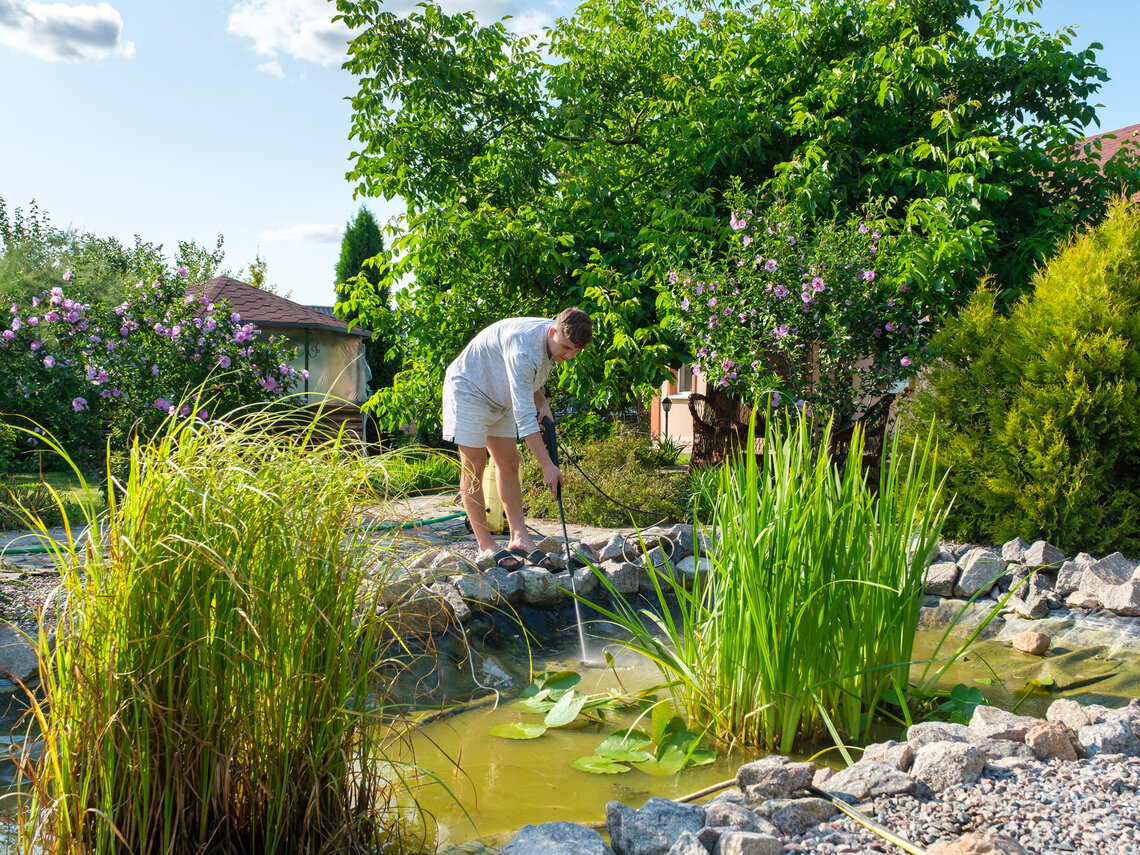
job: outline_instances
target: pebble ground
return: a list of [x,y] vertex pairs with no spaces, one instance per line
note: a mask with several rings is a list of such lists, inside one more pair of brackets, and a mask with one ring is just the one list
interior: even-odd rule
[[[1078,761],[1006,767],[989,765],[978,784],[953,786],[929,801],[908,796],[876,799],[866,807],[876,821],[921,848],[971,832],[998,834],[1016,841],[1032,854],[1085,853],[1092,855],[1140,855],[1140,759],[1115,755]],[[900,853],[905,852],[847,817],[817,826],[800,839],[786,843],[785,851],[837,855],[853,855],[865,852]]]

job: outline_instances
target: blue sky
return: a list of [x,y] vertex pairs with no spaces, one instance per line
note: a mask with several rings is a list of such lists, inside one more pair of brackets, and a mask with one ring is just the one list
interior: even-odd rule
[[[0,194],[10,207],[26,207],[33,198],[56,224],[131,241],[134,234],[174,249],[177,240],[193,239],[212,248],[219,232],[225,237],[226,267],[237,274],[259,254],[268,262],[268,279],[283,292],[304,303],[331,303],[335,263],[344,226],[360,204],[344,176],[352,146],[347,138],[354,81],[340,66],[344,33],[328,22],[335,6],[325,0],[118,0],[44,3],[0,0]],[[1049,29],[1078,24],[1076,46],[1103,43],[1098,59],[1112,77],[1097,99],[1102,131],[1140,123],[1140,21],[1135,0],[1046,0],[1036,16]],[[449,8],[475,8],[484,21],[512,13],[517,29],[532,32],[570,9],[569,0],[527,4],[508,0],[447,0]],[[380,200],[364,200],[382,222],[398,214],[400,206]],[[410,8],[412,0],[399,0],[391,9]]]

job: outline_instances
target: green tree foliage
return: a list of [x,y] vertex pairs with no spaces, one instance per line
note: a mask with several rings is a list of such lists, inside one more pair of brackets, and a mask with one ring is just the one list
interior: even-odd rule
[[41,211],[33,199],[27,211],[15,207],[9,215],[5,200],[0,197],[0,295],[23,301],[57,286],[66,272],[72,271],[71,297],[85,301],[99,300],[113,305],[129,295],[138,281],[152,281],[181,268],[190,281],[199,281],[218,275],[224,258],[223,239],[219,233],[214,249],[199,246],[195,241],[180,241],[172,265],[165,257],[162,244],[148,243],[135,234],[133,245],[126,246],[116,239],[53,226],[48,214]]
[[1016,536],[1047,539],[1068,552],[1135,552],[1140,549],[1140,418],[1136,405],[1140,391],[1140,216],[1130,204],[1111,210],[1102,225],[1074,239],[1036,278],[1034,294],[1018,303],[1008,318],[998,312],[993,289],[979,290],[962,312],[932,343],[938,356],[908,411],[903,426],[924,432],[933,418],[940,441],[940,460],[949,467],[949,488],[958,494],[947,530],[958,539],[999,543]]
[[349,322],[359,322],[362,314],[368,318],[367,328],[373,333],[373,338],[365,343],[365,356],[372,374],[372,387],[379,388],[390,385],[400,363],[388,355],[393,343],[391,335],[392,323],[390,283],[383,274],[386,263],[383,256],[384,244],[380,228],[370,210],[362,205],[353,220],[347,223],[335,272],[338,315]]
[[374,0],[337,0],[343,19],[357,31],[346,67],[359,78],[351,135],[359,143],[350,177],[363,195],[405,199],[408,213],[389,248],[386,282],[412,282],[398,301],[396,322],[407,370],[373,402],[391,422],[432,407],[416,395],[436,396],[443,367],[467,339],[472,314],[488,319],[579,304],[590,310],[598,327],[594,345],[562,373],[562,384],[613,406],[655,386],[684,349],[659,323],[658,291],[670,270],[725,245],[723,193],[732,177],[821,217],[861,216],[871,204],[911,236],[909,279],[951,309],[987,268],[1015,295],[1026,287],[1032,269],[1075,224],[1098,218],[1113,190],[1135,180],[1134,168],[1103,175],[1075,149],[1082,128],[1096,117],[1088,101],[1108,75],[1095,62],[1094,48],[1072,50],[1073,29],[1051,34],[1025,19],[1039,0],[798,0],[766,0],[756,5],[727,0],[588,0],[549,28],[542,41],[510,34],[501,22],[482,27],[470,13],[449,15],[430,2],[401,18]]

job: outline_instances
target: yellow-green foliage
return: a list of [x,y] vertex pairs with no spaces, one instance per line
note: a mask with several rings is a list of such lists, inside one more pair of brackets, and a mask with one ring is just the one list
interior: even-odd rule
[[982,289],[933,343],[941,358],[932,366],[903,423],[918,430],[935,418],[942,462],[950,467],[949,488],[958,494],[947,531],[962,539],[1001,542],[1016,536],[1047,539],[1066,551],[1138,551],[1140,544],[1140,218],[1132,204],[1119,203],[1098,228],[1074,238],[1035,278],[1035,293],[1015,306],[1008,319],[995,313],[994,294]]

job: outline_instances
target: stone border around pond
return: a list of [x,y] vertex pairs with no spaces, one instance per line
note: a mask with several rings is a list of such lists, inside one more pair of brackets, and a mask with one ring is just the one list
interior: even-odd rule
[[[932,722],[912,725],[905,741],[868,745],[859,761],[841,772],[775,755],[740,767],[731,785],[702,807],[653,797],[638,810],[613,800],[606,808],[607,843],[597,831],[574,823],[559,822],[523,827],[501,851],[501,855],[775,855],[788,851],[852,853],[878,849],[884,841],[846,820],[830,799],[814,794],[813,787],[886,820],[918,815],[905,829],[929,855],[964,855],[968,853],[1049,851],[1140,852],[1140,699],[1117,711],[1062,699],[1052,703],[1045,721],[985,706],[977,707],[968,725]],[[1035,792],[1038,810],[1015,803],[1019,780],[1054,781],[1047,799]],[[1004,811],[1004,834],[995,833],[993,818]],[[1049,828],[1042,830],[1042,811],[1050,811]]]

